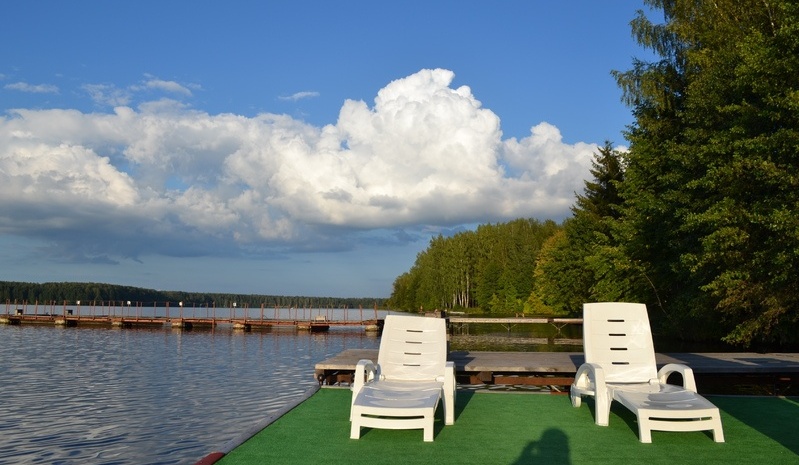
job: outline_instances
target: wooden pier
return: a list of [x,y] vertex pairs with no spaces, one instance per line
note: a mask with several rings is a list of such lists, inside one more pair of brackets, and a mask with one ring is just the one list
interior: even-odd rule
[[337,327],[359,328],[369,332],[380,332],[382,328],[382,315],[387,314],[385,310],[357,308],[342,308],[270,307],[264,304],[250,309],[249,305],[238,306],[235,301],[226,306],[178,302],[102,301],[49,302],[7,301],[0,311],[0,324],[17,325],[52,325],[68,327],[103,326],[122,328],[172,328],[181,330],[227,328],[244,331],[261,330],[267,331],[276,328],[284,328],[315,332],[322,332]]
[[290,319],[210,317],[145,317],[135,316],[52,314],[36,314],[16,313],[14,314],[0,314],[0,324],[18,325],[27,324],[64,326],[68,327],[89,326],[103,326],[123,328],[168,328],[189,330],[194,329],[213,329],[220,326],[228,326],[234,329],[247,331],[256,330],[270,330],[274,328],[288,328],[315,332],[326,331],[333,327],[345,327],[362,328],[366,331],[380,331],[382,327],[382,320],[375,319],[357,320],[332,320],[315,318],[306,320],[298,319]]
[[[378,318],[364,318],[364,311],[351,310],[350,313],[357,314],[358,319],[332,319],[325,315],[311,316],[310,311],[308,318],[293,318],[265,317],[262,308],[260,318],[232,316],[233,310],[227,309],[213,309],[214,315],[198,316],[185,316],[181,308],[177,316],[156,316],[141,314],[140,307],[130,307],[111,308],[106,314],[81,314],[80,309],[64,309],[59,312],[31,313],[20,309],[0,315],[0,324],[48,324],[71,327],[80,326],[110,326],[124,328],[149,327],[158,327],[163,326],[178,329],[211,329],[221,325],[229,325],[236,329],[248,331],[253,330],[269,330],[275,328],[293,328],[314,332],[326,331],[333,327],[361,327],[370,332],[381,332],[383,320]],[[498,324],[510,329],[516,325],[531,324],[550,324],[559,329],[567,325],[583,323],[581,318],[529,318],[525,317],[505,318],[449,317],[448,321],[451,332],[458,333],[468,332],[469,326],[477,324]],[[231,316],[220,316],[224,311],[229,311]]]
[[[739,393],[747,386],[756,392],[774,395],[796,395],[799,391],[799,353],[657,353],[656,360],[658,367],[671,363],[682,363],[693,369],[700,391],[706,393]],[[456,377],[459,384],[493,386],[536,386],[547,389],[551,392],[567,392],[577,370],[584,360],[583,352],[512,352],[452,351],[448,359],[455,362]],[[320,384],[351,384],[355,366],[360,359],[368,359],[377,362],[378,350],[350,349],[315,365],[315,375]]]

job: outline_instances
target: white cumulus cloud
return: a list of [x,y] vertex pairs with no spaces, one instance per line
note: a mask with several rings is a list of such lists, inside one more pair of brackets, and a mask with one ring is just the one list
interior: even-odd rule
[[[530,217],[559,219],[566,216],[576,191],[581,191],[597,146],[591,143],[566,144],[557,128],[544,122],[532,127],[529,138],[503,140],[499,117],[480,103],[467,86],[451,87],[455,75],[446,69],[425,70],[387,84],[370,104],[362,101],[344,101],[337,121],[319,128],[284,115],[262,114],[252,117],[229,114],[210,114],[164,100],[130,108],[124,93],[103,86],[86,88],[105,101],[119,103],[112,113],[84,113],[74,110],[14,110],[0,121],[0,232],[45,238],[84,255],[134,256],[145,253],[208,254],[228,250],[264,251],[274,249],[340,247],[363,233],[379,230],[400,231]],[[191,93],[182,85],[150,78],[148,86],[181,94]]]

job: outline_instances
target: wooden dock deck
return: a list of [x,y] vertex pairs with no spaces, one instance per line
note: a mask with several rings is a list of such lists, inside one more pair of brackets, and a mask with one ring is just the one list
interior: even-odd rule
[[368,332],[379,332],[382,327],[382,320],[375,319],[353,320],[337,320],[316,318],[312,319],[292,319],[216,317],[185,317],[118,315],[77,315],[65,312],[61,314],[48,313],[44,314],[16,313],[0,314],[0,324],[18,325],[23,324],[50,325],[71,327],[86,326],[106,326],[124,328],[137,328],[142,327],[188,329],[212,329],[219,326],[228,325],[236,329],[247,331],[256,330],[266,330],[274,328],[285,327],[314,332],[328,330],[332,327],[345,327],[362,328]]
[[[692,368],[701,392],[725,393],[725,386],[735,385],[739,386],[746,385],[757,386],[766,393],[776,395],[795,393],[799,390],[799,353],[657,353],[656,360],[658,367],[671,363],[682,363]],[[455,362],[457,381],[462,384],[479,385],[527,385],[547,387],[556,392],[567,390],[573,380],[578,367],[584,362],[584,355],[580,352],[511,352],[455,351],[450,353],[449,359]],[[315,365],[315,375],[320,384],[333,384],[350,383],[358,360],[363,359],[377,360],[378,350],[350,349]]]

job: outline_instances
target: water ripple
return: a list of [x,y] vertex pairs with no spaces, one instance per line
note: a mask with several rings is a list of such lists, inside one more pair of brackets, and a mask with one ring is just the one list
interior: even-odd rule
[[321,335],[287,331],[244,333],[225,330],[186,332],[159,329],[154,330],[12,326],[0,325],[0,389],[5,399],[0,405],[0,464],[191,464],[207,453],[237,437],[239,433],[302,395],[313,383],[313,364],[349,348],[377,348],[378,338],[360,332],[336,331]]

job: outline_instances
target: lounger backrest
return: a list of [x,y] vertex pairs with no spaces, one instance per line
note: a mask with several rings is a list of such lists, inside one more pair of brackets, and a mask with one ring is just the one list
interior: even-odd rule
[[618,382],[625,383],[646,382],[657,377],[655,355],[646,305],[635,303],[607,302],[605,303],[585,303],[583,309],[583,341],[586,362],[599,364],[603,368],[606,382]]
[[439,318],[395,315],[387,315],[385,320],[378,357],[381,375],[384,379],[409,380],[433,380],[445,373],[445,368],[447,352],[445,320]]

